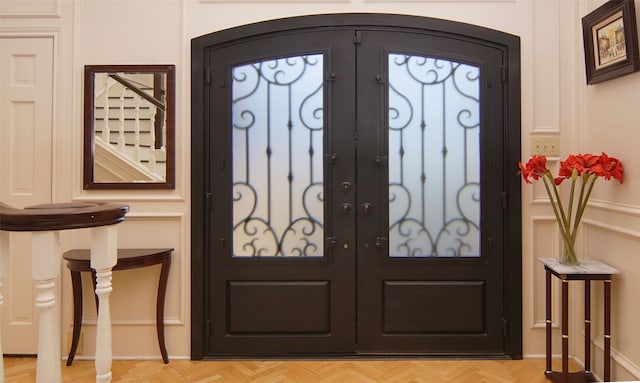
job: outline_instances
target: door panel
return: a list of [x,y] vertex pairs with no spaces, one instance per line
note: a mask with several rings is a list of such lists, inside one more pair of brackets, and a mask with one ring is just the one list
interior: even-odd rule
[[361,31],[362,41],[358,49],[358,202],[372,204],[369,214],[360,211],[357,225],[358,247],[358,348],[360,353],[475,354],[504,353],[503,318],[503,253],[499,245],[502,241],[502,178],[491,169],[491,158],[502,158],[502,115],[490,105],[503,105],[502,92],[499,86],[492,86],[500,77],[501,51],[460,40],[414,34]]
[[330,335],[330,281],[264,281],[260,282],[246,281],[230,281],[228,287],[228,334],[233,335],[263,334],[268,335],[317,334]]
[[[485,330],[483,308],[485,283],[481,281],[384,281],[383,293],[383,333],[397,335],[452,333],[479,333]],[[450,302],[466,302],[462,305],[455,305]]]
[[208,167],[203,181],[211,208],[207,213],[204,249],[209,278],[206,284],[208,331],[207,355],[215,356],[363,354],[476,355],[505,355],[504,235],[506,224],[503,211],[504,99],[501,83],[504,51],[468,40],[426,34],[362,28],[334,28],[252,38],[207,49],[204,64],[210,74],[210,85],[204,94]]
[[209,105],[212,114],[210,143],[211,169],[209,182],[213,203],[210,215],[211,226],[208,247],[211,253],[211,337],[209,348],[214,355],[309,354],[355,352],[355,232],[352,215],[338,207],[354,204],[355,194],[334,186],[346,182],[355,183],[353,106],[348,104],[354,97],[353,82],[355,67],[342,57],[354,56],[348,31],[331,31],[249,41],[209,52],[212,80]]

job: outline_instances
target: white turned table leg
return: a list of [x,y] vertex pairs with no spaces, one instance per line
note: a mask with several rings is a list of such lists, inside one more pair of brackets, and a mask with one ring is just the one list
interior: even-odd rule
[[95,356],[96,378],[96,382],[110,382],[112,376],[111,372],[112,356],[111,322],[110,309],[110,296],[112,289],[111,277],[113,268],[117,261],[117,229],[115,225],[107,226],[95,227],[91,229],[91,266],[96,272],[97,283],[95,292],[99,300],[99,307],[96,334],[96,351]]
[[38,293],[36,299],[36,306],[39,310],[38,354],[36,372],[36,383],[61,382],[61,368],[60,364],[61,358],[60,342],[61,334],[60,312],[58,308],[58,301],[56,297],[56,280],[60,273],[60,257],[58,250],[57,232],[51,231],[38,231],[32,233],[32,276],[35,282]]
[[[9,249],[9,239],[10,233],[7,231],[0,231],[0,310],[3,304],[4,297],[2,293],[3,283],[4,285],[4,279],[8,276],[10,264],[9,263],[10,258]],[[0,383],[4,383],[4,368],[3,361],[0,361]],[[0,356],[3,355],[2,343],[1,330],[2,326],[0,320]]]

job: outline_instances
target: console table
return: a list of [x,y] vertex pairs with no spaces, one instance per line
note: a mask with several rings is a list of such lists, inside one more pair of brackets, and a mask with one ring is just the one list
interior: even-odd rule
[[[590,349],[591,335],[591,299],[590,295],[591,281],[604,281],[604,381],[609,381],[610,377],[611,305],[611,279],[613,274],[619,274],[618,270],[597,260],[583,259],[578,266],[569,266],[561,264],[554,258],[539,258],[540,262],[544,264],[546,275],[546,369],[545,374],[548,379],[558,383],[589,382],[595,381],[590,367],[591,361]],[[585,364],[584,371],[569,373],[568,368],[568,286],[570,281],[584,280],[584,298]],[[551,279],[553,275],[562,281],[561,293],[562,297],[561,312],[562,356],[562,372],[552,371],[551,359],[552,341]]]
[[[159,347],[164,364],[169,362],[168,355],[165,344],[164,331],[164,304],[173,248],[158,248],[144,249],[117,249],[117,262],[111,271],[127,270],[161,264],[160,276],[157,291],[156,314],[156,327]],[[90,251],[86,249],[74,249],[65,252],[63,256],[71,273],[74,302],[74,319],[72,343],[66,365],[70,366],[74,360],[79,340],[81,330],[83,305],[82,300],[82,293],[81,272],[91,272],[94,290],[96,286],[96,277],[95,272],[90,265]],[[96,307],[99,308],[99,302],[96,295]]]

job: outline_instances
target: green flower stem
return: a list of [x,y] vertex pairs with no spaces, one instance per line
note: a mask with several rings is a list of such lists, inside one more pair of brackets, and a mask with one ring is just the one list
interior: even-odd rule
[[[567,210],[568,218],[567,227],[571,227],[573,208],[574,197],[575,187],[577,175],[577,170],[575,169],[574,168],[572,172],[571,183],[568,211]],[[579,208],[580,204],[578,204]],[[576,215],[577,217],[577,213],[576,211]]]
[[[583,179],[582,190],[579,201],[578,210],[576,213],[576,219],[574,223],[573,231],[572,235],[572,239],[575,240],[577,229],[585,210],[586,210],[587,204],[594,187],[596,181],[598,177],[587,174]],[[588,188],[583,200],[583,192],[588,183]]]
[[[580,177],[581,181],[581,184],[579,196],[577,205],[575,218],[573,226],[571,233],[571,238],[574,242],[577,234],[577,229],[581,220],[582,215],[586,207],[585,192],[585,188],[588,182],[589,177],[589,173],[585,173]],[[575,168],[572,175],[572,179],[575,180],[577,172]],[[573,193],[570,198],[573,202]]]
[[552,178],[549,182],[549,180],[545,177],[543,177],[544,184],[552,206],[557,222],[559,223],[561,235],[562,235],[565,247],[569,252],[572,258],[575,259],[576,257],[575,250],[573,244],[572,237],[568,231],[568,227],[564,213],[562,209],[561,201],[558,199],[554,201],[552,197],[552,192],[549,183],[550,182],[553,187],[554,194],[558,197],[558,193]]
[[[564,227],[568,234],[569,226],[562,202],[551,172],[547,170],[543,179],[545,183],[545,187],[550,200],[553,206],[554,200],[557,205],[557,209],[559,212],[562,219],[557,221]],[[553,197],[550,191],[549,185],[551,185],[555,199]]]
[[577,264],[577,257],[575,251],[575,247],[573,243],[564,242],[564,250],[566,255],[567,255],[565,260],[563,255],[563,258],[565,262],[564,263],[572,265]]

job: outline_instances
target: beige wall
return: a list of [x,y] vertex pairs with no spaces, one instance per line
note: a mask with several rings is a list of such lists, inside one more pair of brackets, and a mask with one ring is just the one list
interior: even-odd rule
[[[626,165],[627,181],[622,187],[603,182],[595,192],[593,205],[588,211],[580,241],[581,254],[607,261],[624,271],[614,282],[614,378],[619,379],[640,379],[640,331],[636,325],[640,316],[640,306],[634,303],[634,291],[640,291],[640,259],[633,251],[640,248],[640,195],[635,191],[640,185],[640,172],[633,166],[640,163],[640,152],[632,145],[622,145],[623,140],[637,142],[640,137],[639,73],[594,86],[585,86],[580,18],[602,3],[573,0],[453,1],[418,0],[405,2],[376,0],[238,1],[191,0],[85,1],[58,0],[40,1],[53,7],[43,13],[28,6],[36,1],[4,1],[0,33],[22,33],[50,27],[57,31],[55,76],[57,100],[53,201],[102,200],[127,201],[131,206],[131,212],[120,230],[120,246],[170,246],[176,249],[169,282],[166,311],[168,352],[172,358],[188,358],[190,354],[190,245],[189,224],[190,163],[190,39],[214,31],[261,20],[308,14],[346,12],[379,12],[417,15],[455,20],[505,31],[521,37],[522,83],[522,130],[523,160],[530,155],[530,135],[555,134],[561,137],[561,154],[584,151],[605,151],[622,159]],[[81,183],[82,71],[85,64],[176,64],[177,93],[177,175],[175,191],[136,192],[83,192]],[[523,187],[523,338],[525,356],[538,357],[544,355],[544,318],[543,273],[535,258],[558,255],[559,243],[552,214],[545,202],[543,189]],[[129,358],[140,357],[159,358],[155,336],[153,306],[157,269],[117,272],[114,277],[115,292],[112,300],[114,327],[114,353],[116,357]],[[63,332],[70,332],[71,308],[68,274],[64,273]],[[64,236],[66,247],[86,246],[88,239],[86,231]],[[93,326],[85,326],[83,357],[92,356]],[[90,323],[95,318],[91,298],[87,296],[85,314]],[[572,350],[581,358],[580,335],[572,338]],[[600,361],[602,336],[596,335],[594,349]],[[594,317],[601,318],[600,305],[594,305]],[[576,318],[573,332],[580,334]],[[579,314],[580,304],[571,309]]]
[[[613,281],[612,339],[613,375],[617,380],[640,380],[640,330],[637,325],[640,321],[640,308],[638,296],[640,289],[640,195],[640,152],[637,144],[640,140],[640,71],[632,74],[592,86],[586,86],[581,81],[579,92],[581,96],[579,127],[574,135],[578,149],[594,152],[604,151],[620,158],[625,166],[625,182],[621,187],[616,183],[603,182],[594,193],[593,204],[585,218],[582,252],[588,257],[602,259],[622,271]],[[602,351],[602,321],[600,317],[595,326],[599,331],[594,342],[596,351]],[[601,2],[590,1],[581,14],[585,14],[600,6]],[[637,25],[640,25],[640,2],[635,0]],[[596,302],[601,303],[603,294],[599,294]]]

